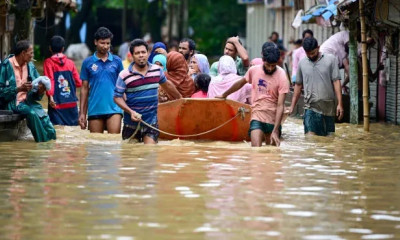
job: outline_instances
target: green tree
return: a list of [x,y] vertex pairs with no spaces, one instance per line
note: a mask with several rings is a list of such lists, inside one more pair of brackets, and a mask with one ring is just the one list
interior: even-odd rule
[[245,32],[246,14],[246,5],[240,5],[234,0],[217,0],[219,1],[205,0],[200,1],[196,0],[189,0],[189,26],[193,27],[194,33],[193,39],[195,40],[199,50],[209,56],[217,56],[222,55],[223,48],[228,37],[240,35],[243,36]]

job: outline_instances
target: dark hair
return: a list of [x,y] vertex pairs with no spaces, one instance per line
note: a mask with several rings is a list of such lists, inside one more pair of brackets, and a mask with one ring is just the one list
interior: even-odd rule
[[194,42],[195,41],[189,38],[183,38],[180,42],[180,43],[187,42],[188,42],[190,52],[192,50],[194,51],[196,48],[196,43]]
[[279,61],[280,57],[280,51],[277,46],[268,46],[262,50],[262,56],[263,61],[270,63],[276,63]]
[[[240,39],[238,39],[239,44],[242,45],[243,45]],[[233,45],[233,43],[231,43],[231,42],[227,40],[225,44],[226,46],[226,43],[229,43]],[[229,39],[229,38],[228,37],[228,39]],[[236,50],[236,47],[235,48]]]
[[94,38],[95,40],[104,39],[108,39],[112,40],[113,39],[113,35],[109,29],[105,27],[99,27],[96,32],[95,31]]
[[138,46],[145,46],[147,51],[148,51],[148,45],[144,40],[140,39],[135,39],[130,43],[130,47],[129,50],[132,55],[133,55],[134,52],[134,48]]
[[211,80],[211,77],[207,74],[201,73],[196,76],[194,81],[197,88],[203,92],[206,93],[208,92],[208,88]]
[[276,35],[278,39],[279,37],[279,33],[275,31],[271,33],[270,37],[273,37],[271,36]]
[[345,51],[348,55],[349,53],[349,43],[348,42],[344,45]]
[[14,49],[14,52],[15,56],[19,56],[22,52],[27,50],[32,44],[27,40],[20,40],[22,41],[18,41]]
[[303,31],[302,34],[302,38],[304,39],[306,34],[308,33],[309,34],[313,37],[314,35],[312,30],[308,29],[307,29]]
[[282,52],[286,52],[287,50],[283,45],[283,44],[278,43],[277,45],[278,49]]
[[264,50],[265,49],[269,47],[276,47],[276,44],[272,42],[266,42],[262,45],[262,49],[261,54],[263,54]]
[[303,40],[302,39],[298,39],[293,43],[296,45],[302,45]]
[[65,40],[61,36],[55,35],[57,36],[53,36],[50,41],[50,47],[53,53],[58,53],[62,52],[62,51],[65,46]]
[[170,41],[172,42],[169,42],[167,48],[168,46],[168,49],[174,48],[173,47],[178,49],[179,48],[178,44],[174,41]]
[[303,40],[303,45],[302,45],[305,51],[308,52],[313,50],[317,48],[318,46],[318,41],[313,37],[308,37]]

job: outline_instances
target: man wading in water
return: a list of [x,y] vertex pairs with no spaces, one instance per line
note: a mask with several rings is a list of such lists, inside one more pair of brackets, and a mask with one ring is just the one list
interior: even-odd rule
[[244,77],[235,83],[221,96],[217,96],[217,98],[225,98],[242,87],[247,83],[252,84],[252,105],[251,120],[249,132],[251,139],[252,147],[260,147],[264,139],[265,139],[267,145],[270,144],[280,145],[281,122],[284,110],[284,102],[286,95],[289,91],[289,82],[286,73],[281,67],[277,66],[280,56],[280,51],[273,43],[267,44],[267,43],[262,46],[263,65],[257,65],[250,68]]
[[82,80],[82,84],[80,102],[80,106],[79,123],[82,129],[86,129],[86,114],[88,114],[89,129],[91,133],[103,133],[106,128],[109,133],[116,134],[120,133],[121,126],[122,110],[117,106],[113,100],[113,93],[118,75],[123,69],[121,59],[117,56],[109,52],[113,35],[110,30],[104,27],[100,27],[96,32],[94,36],[95,38],[96,51],[93,56],[86,58],[82,64],[80,77]]
[[[304,129],[305,133],[322,136],[326,136],[330,133],[335,132],[335,115],[337,115],[339,120],[343,117],[343,112],[340,76],[337,58],[333,55],[319,52],[318,42],[315,38],[312,37],[303,39],[303,47],[307,56],[300,61],[296,75],[296,82],[293,99],[290,109],[291,114],[299,98],[304,83],[304,103],[305,108],[304,121]],[[335,105],[335,94],[338,101],[337,108]]]
[[[136,39],[131,42],[130,49],[134,61],[127,69],[122,71],[119,75],[114,92],[114,100],[124,111],[124,124],[122,134],[122,139],[128,139],[133,137],[139,141],[148,144],[154,144],[158,142],[159,131],[153,129],[144,125],[138,125],[141,120],[158,129],[158,121],[157,117],[158,103],[158,88],[160,86],[167,92],[176,99],[180,99],[181,95],[172,83],[167,80],[162,69],[157,65],[148,63],[148,47],[147,43],[140,39]],[[126,100],[122,97],[126,94]]]

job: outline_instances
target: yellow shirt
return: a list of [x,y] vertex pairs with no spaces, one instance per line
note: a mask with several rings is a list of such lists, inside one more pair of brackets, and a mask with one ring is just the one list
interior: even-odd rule
[[125,69],[129,69],[128,68],[131,63],[131,61],[130,63],[128,59],[126,59],[121,63],[123,64],[123,68]]

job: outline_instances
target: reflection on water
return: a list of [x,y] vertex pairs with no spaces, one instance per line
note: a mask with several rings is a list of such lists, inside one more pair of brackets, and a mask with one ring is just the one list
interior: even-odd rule
[[0,144],[0,239],[117,239],[121,240],[154,239],[353,239],[400,239],[400,132],[397,126],[373,124],[370,133],[364,133],[362,128],[344,124],[338,126],[336,136],[329,137],[303,136],[301,121],[290,119],[284,125],[284,140],[280,148],[268,147],[257,149],[250,148],[249,143],[170,141],[162,141],[156,147],[122,142],[119,135],[91,134],[74,127],[57,128],[58,140],[54,142],[37,144],[32,141],[23,141]]

